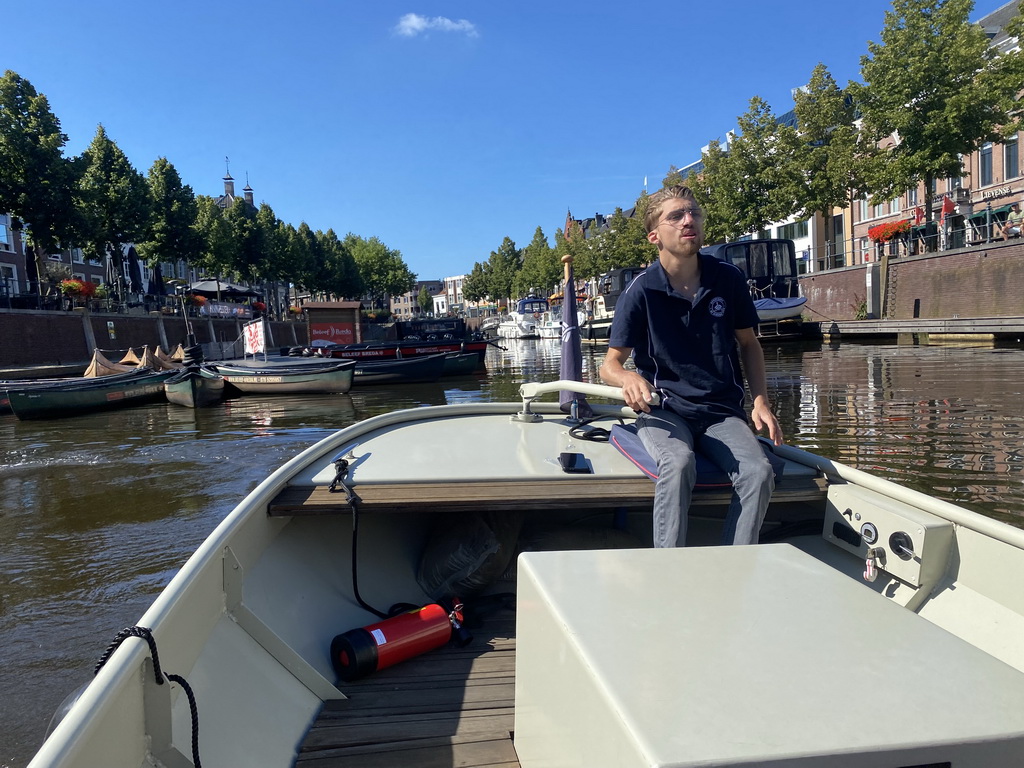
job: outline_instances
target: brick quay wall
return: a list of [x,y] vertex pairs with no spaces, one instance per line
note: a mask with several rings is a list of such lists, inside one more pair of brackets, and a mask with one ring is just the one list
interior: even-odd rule
[[[1001,243],[917,256],[892,258],[888,260],[886,319],[1024,317],[1024,241],[1012,240],[1007,244]],[[804,318],[811,321],[837,320],[854,320],[868,298],[869,286],[873,281],[880,290],[881,282],[878,265],[869,264],[805,275],[800,278],[801,293],[808,298]]]
[[[186,324],[181,316],[86,313],[83,309],[68,312],[21,310],[2,310],[0,314],[0,368],[10,368],[55,365],[75,365],[88,362],[93,353],[92,339],[98,349],[116,352],[148,346],[152,349],[160,345],[168,353],[186,341]],[[213,342],[230,343],[241,337],[242,321],[231,319],[191,318],[191,323],[198,343],[205,344]],[[270,323],[269,350],[308,343],[308,334],[305,322],[281,321]]]

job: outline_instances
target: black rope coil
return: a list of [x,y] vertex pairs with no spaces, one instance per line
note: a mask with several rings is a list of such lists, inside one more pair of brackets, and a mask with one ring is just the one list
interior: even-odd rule
[[183,677],[173,674],[163,674],[161,667],[157,647],[150,628],[138,626],[132,626],[123,629],[116,635],[95,666],[94,675],[100,671],[123,641],[131,637],[143,639],[148,643],[153,664],[156,684],[163,686],[165,679],[180,685],[188,700],[192,725],[192,755],[195,768],[201,768],[199,753],[198,733],[199,727],[198,710],[193,690]]

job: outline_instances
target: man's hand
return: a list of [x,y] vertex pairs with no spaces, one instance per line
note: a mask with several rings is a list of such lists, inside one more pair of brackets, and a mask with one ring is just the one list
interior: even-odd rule
[[781,445],[784,439],[781,427],[776,417],[765,400],[761,398],[755,398],[751,415],[754,426],[757,431],[767,430],[768,436],[774,445]]
[[650,385],[640,374],[630,371],[624,371],[621,377],[621,387],[626,405],[635,411],[649,413],[652,399],[652,391]]
[[652,390],[648,382],[636,370],[626,370],[623,365],[630,355],[632,349],[609,347],[605,360],[600,369],[599,374],[601,378],[605,383],[622,389],[625,403],[635,411],[649,413],[652,399]]

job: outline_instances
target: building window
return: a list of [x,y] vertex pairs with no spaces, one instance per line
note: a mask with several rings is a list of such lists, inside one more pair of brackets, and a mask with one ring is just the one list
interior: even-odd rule
[[72,262],[74,263],[81,264],[85,262],[84,256],[80,247],[71,249]]
[[900,212],[900,204],[901,202],[899,197],[893,199],[890,203],[890,213],[896,214]]
[[9,230],[7,224],[0,220],[0,250],[7,251],[13,251],[13,244],[9,234]]
[[907,197],[908,206],[916,206],[918,202],[918,191],[917,187],[908,190]]
[[993,180],[992,157],[992,143],[987,143],[982,146],[979,156],[979,168],[980,186],[984,186],[991,185]]
[[1016,136],[1004,143],[1004,179],[1016,178],[1020,175],[1019,170],[1018,142]]
[[781,239],[789,239],[794,240],[808,236],[808,220],[800,221],[780,226],[778,230],[778,237]]

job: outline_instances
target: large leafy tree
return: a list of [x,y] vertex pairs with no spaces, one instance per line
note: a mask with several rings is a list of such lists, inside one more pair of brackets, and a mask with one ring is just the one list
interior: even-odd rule
[[[1002,54],[990,46],[984,30],[968,20],[974,4],[971,0],[894,0],[892,9],[886,13],[880,42],[868,42],[868,54],[862,57],[863,86],[855,87],[866,136],[874,143],[895,140],[868,168],[874,201],[890,199],[923,180],[927,217],[933,218],[932,187],[934,178],[962,176],[961,156],[976,151],[986,142],[999,140],[1018,129],[1020,120],[1017,97],[1024,81],[1024,58],[1020,50]],[[1012,35],[1020,36],[1021,18],[1019,14],[1006,29]]]
[[544,291],[556,285],[560,280],[562,272],[560,263],[555,251],[550,245],[541,227],[538,226],[531,241],[522,251],[522,267],[516,274],[512,290],[518,295],[524,295],[532,289],[537,289]]
[[734,158],[717,140],[712,140],[702,155],[703,167],[699,172],[690,171],[685,183],[690,187],[705,213],[704,230],[706,241],[713,242],[735,238],[745,233],[741,220],[743,207],[738,166]]
[[637,209],[632,216],[627,216],[621,208],[616,208],[612,216],[608,218],[606,228],[590,242],[592,257],[587,273],[581,273],[581,276],[592,277],[616,268],[642,266],[657,258],[657,248],[648,241],[644,230],[641,209]]
[[375,307],[388,307],[388,298],[409,292],[416,283],[416,275],[409,270],[402,257],[400,252],[389,248],[376,237],[365,239],[349,232],[342,242],[355,260],[366,293]]
[[767,102],[756,96],[751,99],[748,112],[738,118],[739,135],[730,145],[730,159],[735,165],[736,178],[739,182],[738,196],[737,224],[744,234],[762,230],[771,223],[792,215],[795,206],[791,195],[793,167],[787,160],[785,148],[792,145],[793,128],[780,124]]
[[508,298],[512,298],[516,275],[522,267],[522,254],[512,239],[506,236],[497,250],[491,252],[486,273],[488,287],[487,294],[499,301]]
[[[146,180],[131,164],[119,147],[108,137],[104,128],[100,124],[91,144],[82,155],[83,172],[79,182],[79,199],[88,233],[83,244],[94,257],[109,260],[119,284],[123,280],[124,246],[146,239],[152,213],[150,188]],[[118,285],[122,293],[126,285]]]
[[496,300],[500,298],[490,293],[489,272],[489,264],[476,262],[468,275],[463,280],[463,295],[466,300],[476,302],[488,300]]
[[354,256],[344,241],[339,239],[333,230],[329,229],[326,233],[316,232],[324,257],[325,290],[340,298],[355,298],[364,294],[365,284]]
[[227,274],[232,271],[235,260],[236,241],[234,239],[231,225],[227,220],[223,211],[212,197],[201,195],[196,198],[197,213],[194,227],[200,238],[200,250],[196,265],[208,274]]
[[293,277],[296,287],[301,286],[312,296],[324,293],[324,276],[326,272],[325,259],[320,241],[306,222],[301,222],[299,227],[289,231],[288,255]]
[[60,122],[50,109],[47,98],[37,92],[30,82],[8,69],[0,79],[0,210],[10,213],[25,225],[28,239],[34,249],[34,258],[31,263],[37,276],[42,274],[45,255],[76,239],[80,223],[74,203],[74,192],[78,170],[76,163],[64,157],[62,152],[68,138],[61,130]]
[[180,261],[192,265],[197,263],[202,249],[202,241],[195,227],[198,209],[192,188],[182,184],[181,178],[174,166],[165,157],[157,159],[149,170],[147,177],[152,205],[152,216],[145,240],[137,244],[137,251],[151,268],[160,263],[172,263]]
[[806,217],[821,213],[824,220],[826,233],[832,232],[832,211],[865,190],[858,160],[859,131],[855,124],[856,116],[852,99],[846,91],[838,86],[825,65],[819,63],[814,69],[808,85],[795,93],[795,109],[799,130],[786,137],[792,143],[785,155],[794,166],[794,172],[787,177],[794,186],[791,193],[801,214]]

